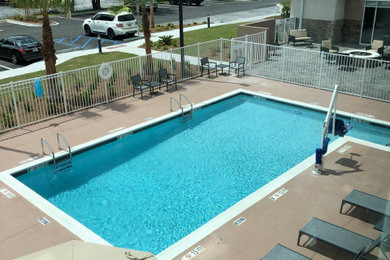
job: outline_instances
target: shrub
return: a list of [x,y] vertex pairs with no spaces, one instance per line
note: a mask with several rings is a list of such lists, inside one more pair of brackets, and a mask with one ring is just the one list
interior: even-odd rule
[[282,9],[281,12],[282,10],[281,17],[282,19],[287,18],[291,17],[290,16],[291,2],[291,0],[284,0],[279,3],[282,5]]
[[169,28],[174,28],[175,27],[172,23],[168,23],[167,26]]
[[168,50],[168,46],[164,45],[163,48],[164,51]]
[[172,44],[173,36],[174,35],[163,35],[165,36],[161,36],[159,37],[161,42],[165,45],[170,45]]
[[197,25],[198,24],[195,20],[193,23],[193,25]]

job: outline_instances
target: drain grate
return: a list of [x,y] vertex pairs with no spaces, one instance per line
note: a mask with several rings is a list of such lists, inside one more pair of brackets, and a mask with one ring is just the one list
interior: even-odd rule
[[238,226],[245,222],[246,220],[246,218],[242,217],[239,218],[232,223],[237,226]]
[[271,200],[275,201],[289,191],[285,188],[283,188],[268,198],[272,199]]
[[0,188],[0,193],[1,193],[9,199],[11,199],[15,197],[15,194],[10,191],[7,189],[3,187],[4,188]]
[[42,217],[36,220],[43,225],[44,226],[45,226],[51,223],[49,220],[44,217]]

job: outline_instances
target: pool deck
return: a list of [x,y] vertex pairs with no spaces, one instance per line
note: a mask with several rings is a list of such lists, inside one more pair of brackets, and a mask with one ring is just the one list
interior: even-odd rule
[[[178,257],[182,256],[198,245],[202,245],[205,249],[195,259],[258,259],[264,255],[278,242],[314,259],[348,259],[344,252],[320,243],[312,250],[296,245],[298,230],[315,216],[375,239],[379,232],[373,229],[373,220],[366,212],[354,210],[348,215],[339,214],[339,209],[342,198],[354,188],[389,199],[390,183],[390,148],[373,147],[356,143],[353,138],[346,143],[352,147],[342,154],[336,150],[327,155],[326,162],[327,174],[319,176],[311,174],[312,167],[308,168],[291,180],[274,190],[267,196],[198,242],[182,250]],[[237,89],[243,89],[324,107],[328,107],[332,93],[316,89],[259,78],[249,77],[238,78],[233,75],[214,78],[198,78],[179,83],[179,90],[166,93],[163,87],[160,94],[143,100],[137,97],[124,99],[16,130],[0,134],[0,171],[19,166],[32,160],[41,153],[40,138],[45,137],[55,148],[57,132],[61,132],[68,140],[72,147],[119,130],[136,125],[169,113],[169,98],[183,93],[196,104]],[[49,214],[44,213],[3,182],[3,177],[0,173],[0,188],[5,187],[14,193],[17,197],[10,199],[0,193],[0,259],[10,259],[21,256],[71,240],[81,239],[53,220]],[[390,103],[383,102],[340,94],[338,100],[338,110],[390,122]],[[287,189],[287,193],[275,201],[267,198],[283,187]],[[238,227],[232,224],[234,220],[242,216],[248,219]],[[41,217],[46,217],[51,223],[45,227],[36,220]]]

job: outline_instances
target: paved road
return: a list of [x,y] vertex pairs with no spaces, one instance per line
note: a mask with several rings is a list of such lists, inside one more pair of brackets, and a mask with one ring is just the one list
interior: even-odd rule
[[[212,22],[218,22],[222,21],[226,22],[239,19],[243,19],[245,17],[234,17],[231,13],[240,12],[244,12],[250,16],[254,17],[258,9],[275,5],[280,0],[259,0],[257,1],[224,2],[212,1],[203,2],[201,6],[189,6],[183,5],[183,14],[185,23],[191,23],[195,21],[200,22],[205,21],[209,14]],[[96,48],[97,44],[96,39],[89,39],[83,36],[82,24],[85,19],[91,17],[93,13],[81,15],[74,15],[72,19],[68,19],[60,17],[56,17],[52,19],[60,24],[52,27],[55,43],[56,52],[65,52],[73,49],[88,48]],[[18,25],[10,24],[0,21],[0,39],[10,35],[29,35],[41,41],[41,28],[37,27],[29,27]],[[178,5],[167,5],[161,4],[155,13],[155,24],[165,24],[169,22],[178,23]],[[10,61],[0,59],[0,71],[9,68],[21,67],[8,62]],[[103,45],[111,45],[120,43],[121,40],[126,42],[139,39],[136,37],[121,39],[112,42],[105,38]],[[136,17],[140,24],[141,17]]]

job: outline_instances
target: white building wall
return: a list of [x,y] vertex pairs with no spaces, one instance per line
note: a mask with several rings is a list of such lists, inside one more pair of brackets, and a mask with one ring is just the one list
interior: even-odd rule
[[[92,8],[92,1],[90,0],[75,0],[75,9],[76,11],[87,10],[91,10]],[[100,0],[102,9],[103,8],[107,8],[111,6],[118,5],[123,5],[125,1],[121,0]]]
[[[333,21],[345,18],[344,17],[344,12],[345,0],[304,0],[304,14],[303,19],[313,19],[318,20]],[[301,0],[291,0],[291,10],[290,17],[300,17],[300,10]]]

